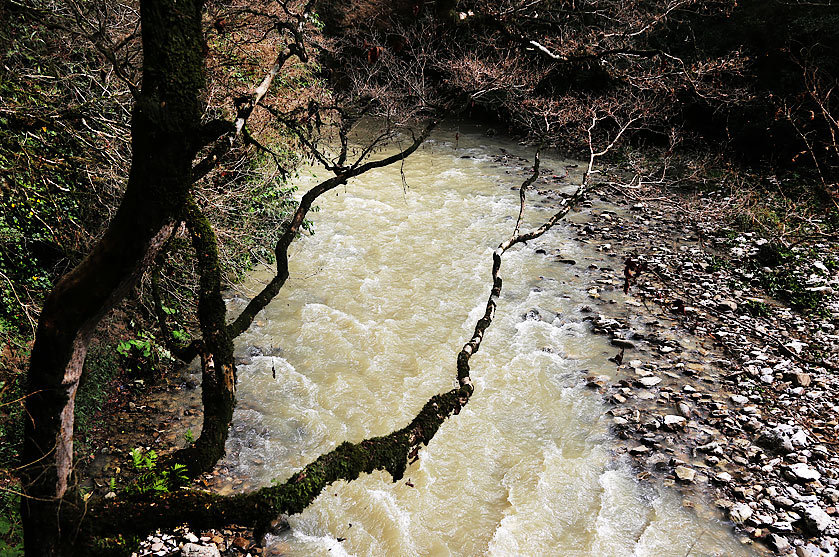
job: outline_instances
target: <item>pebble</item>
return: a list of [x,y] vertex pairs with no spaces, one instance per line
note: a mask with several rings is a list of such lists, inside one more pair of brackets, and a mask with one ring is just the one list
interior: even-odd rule
[[679,480],[683,482],[690,483],[694,481],[697,472],[693,469],[685,466],[677,466],[674,471],[676,476]]

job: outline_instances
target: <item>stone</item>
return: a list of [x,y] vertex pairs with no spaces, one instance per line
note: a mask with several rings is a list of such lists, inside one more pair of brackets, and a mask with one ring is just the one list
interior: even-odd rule
[[528,310],[522,317],[522,320],[527,321],[543,321],[542,317],[539,311],[536,308]]
[[731,481],[732,481],[732,475],[727,472],[720,472],[714,476],[714,481],[718,482],[719,483],[727,483]]
[[795,480],[802,482],[811,482],[820,479],[821,475],[819,472],[805,463],[799,463],[792,464],[789,468],[789,472]]
[[807,436],[803,429],[794,427],[786,424],[781,424],[776,427],[763,432],[756,441],[759,445],[782,454],[786,454],[794,451],[796,447],[802,447],[807,445]]
[[647,467],[657,470],[665,470],[670,463],[671,458],[665,454],[659,453],[655,453],[647,459]]
[[181,549],[181,553],[183,557],[220,557],[219,550],[214,546],[206,546],[193,543],[186,543]]
[[644,377],[639,380],[642,385],[649,388],[654,386],[658,384],[662,381],[660,377]]
[[677,478],[681,481],[686,483],[690,483],[694,481],[697,472],[693,469],[685,466],[677,466],[675,469],[675,474]]
[[687,421],[683,416],[673,415],[666,415],[664,418],[664,426],[669,429],[673,430],[680,429],[684,427]]
[[751,508],[744,503],[735,503],[729,510],[729,516],[732,521],[736,523],[740,524],[744,522],[752,516],[753,512]]
[[772,530],[776,532],[787,533],[793,533],[793,527],[791,522],[787,521],[778,521],[771,525]]
[[611,338],[611,344],[619,348],[629,349],[633,349],[635,346],[633,343],[627,340],[619,338]]
[[800,510],[802,524],[806,530],[814,534],[821,534],[832,525],[833,519],[820,507],[816,505],[810,505]]
[[806,546],[800,546],[796,548],[796,557],[822,557],[822,552],[815,545],[811,544],[807,544]]
[[801,354],[804,347],[808,346],[809,344],[794,340],[788,343],[784,344],[784,348],[785,347],[789,349],[796,354]]
[[730,312],[736,312],[738,307],[737,303],[731,300],[720,300],[717,304],[717,308],[719,311]]
[[783,553],[789,550],[790,546],[789,542],[785,537],[775,534],[771,534],[768,539],[770,547],[772,547],[775,551],[779,553]]
[[735,394],[730,396],[730,400],[735,403],[741,405],[747,404],[749,400],[746,396]]

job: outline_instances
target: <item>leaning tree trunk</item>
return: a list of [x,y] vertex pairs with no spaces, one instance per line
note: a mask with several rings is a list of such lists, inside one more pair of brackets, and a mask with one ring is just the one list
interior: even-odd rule
[[200,123],[199,93],[204,86],[200,0],[142,0],[140,4],[144,59],[142,87],[133,110],[132,131],[132,165],[124,198],[110,226],[89,255],[75,268],[59,280],[44,304],[32,352],[26,387],[26,418],[22,474],[24,495],[21,506],[26,554],[40,557],[70,552],[61,546],[59,515],[64,510],[59,502],[68,488],[73,462],[74,400],[82,371],[89,339],[104,313],[113,307],[125,294],[168,237],[176,216],[183,206],[190,185],[195,147],[191,144]]

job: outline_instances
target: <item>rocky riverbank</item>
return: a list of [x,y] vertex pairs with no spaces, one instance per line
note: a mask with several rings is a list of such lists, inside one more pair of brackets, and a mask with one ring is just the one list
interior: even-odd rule
[[[740,232],[725,226],[724,214],[714,209],[729,201],[720,193],[706,192],[689,197],[657,190],[642,196],[612,185],[595,189],[578,216],[565,223],[577,241],[596,245],[613,263],[574,262],[563,258],[561,248],[538,250],[559,264],[576,265],[588,282],[591,304],[585,308],[594,333],[610,336],[615,349],[616,376],[586,376],[588,386],[604,394],[621,447],[639,470],[639,479],[658,479],[685,492],[708,495],[740,533],[776,554],[803,557],[835,556],[839,548],[839,396],[839,301],[839,261],[835,244],[814,242],[791,247],[755,232]],[[556,197],[557,177],[547,176],[537,183],[542,204]],[[505,164],[522,164],[504,155],[498,161]]]

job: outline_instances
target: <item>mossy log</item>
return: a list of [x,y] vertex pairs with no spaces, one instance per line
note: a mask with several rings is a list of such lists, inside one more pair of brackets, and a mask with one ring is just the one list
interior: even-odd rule
[[[447,418],[458,413],[467,402],[472,393],[471,387],[462,387],[431,398],[409,425],[386,436],[367,439],[355,444],[345,442],[296,473],[284,483],[240,495],[224,496],[202,491],[182,490],[156,497],[121,498],[109,501],[85,517],[81,538],[89,541],[99,537],[132,536],[144,535],[159,528],[171,528],[187,522],[196,530],[235,524],[254,525],[257,532],[264,532],[272,520],[281,514],[294,514],[302,511],[329,485],[340,480],[352,481],[362,474],[385,469],[396,482],[403,477],[407,466],[422,445],[427,445]],[[79,544],[79,553],[88,554],[93,550],[86,544]]]

